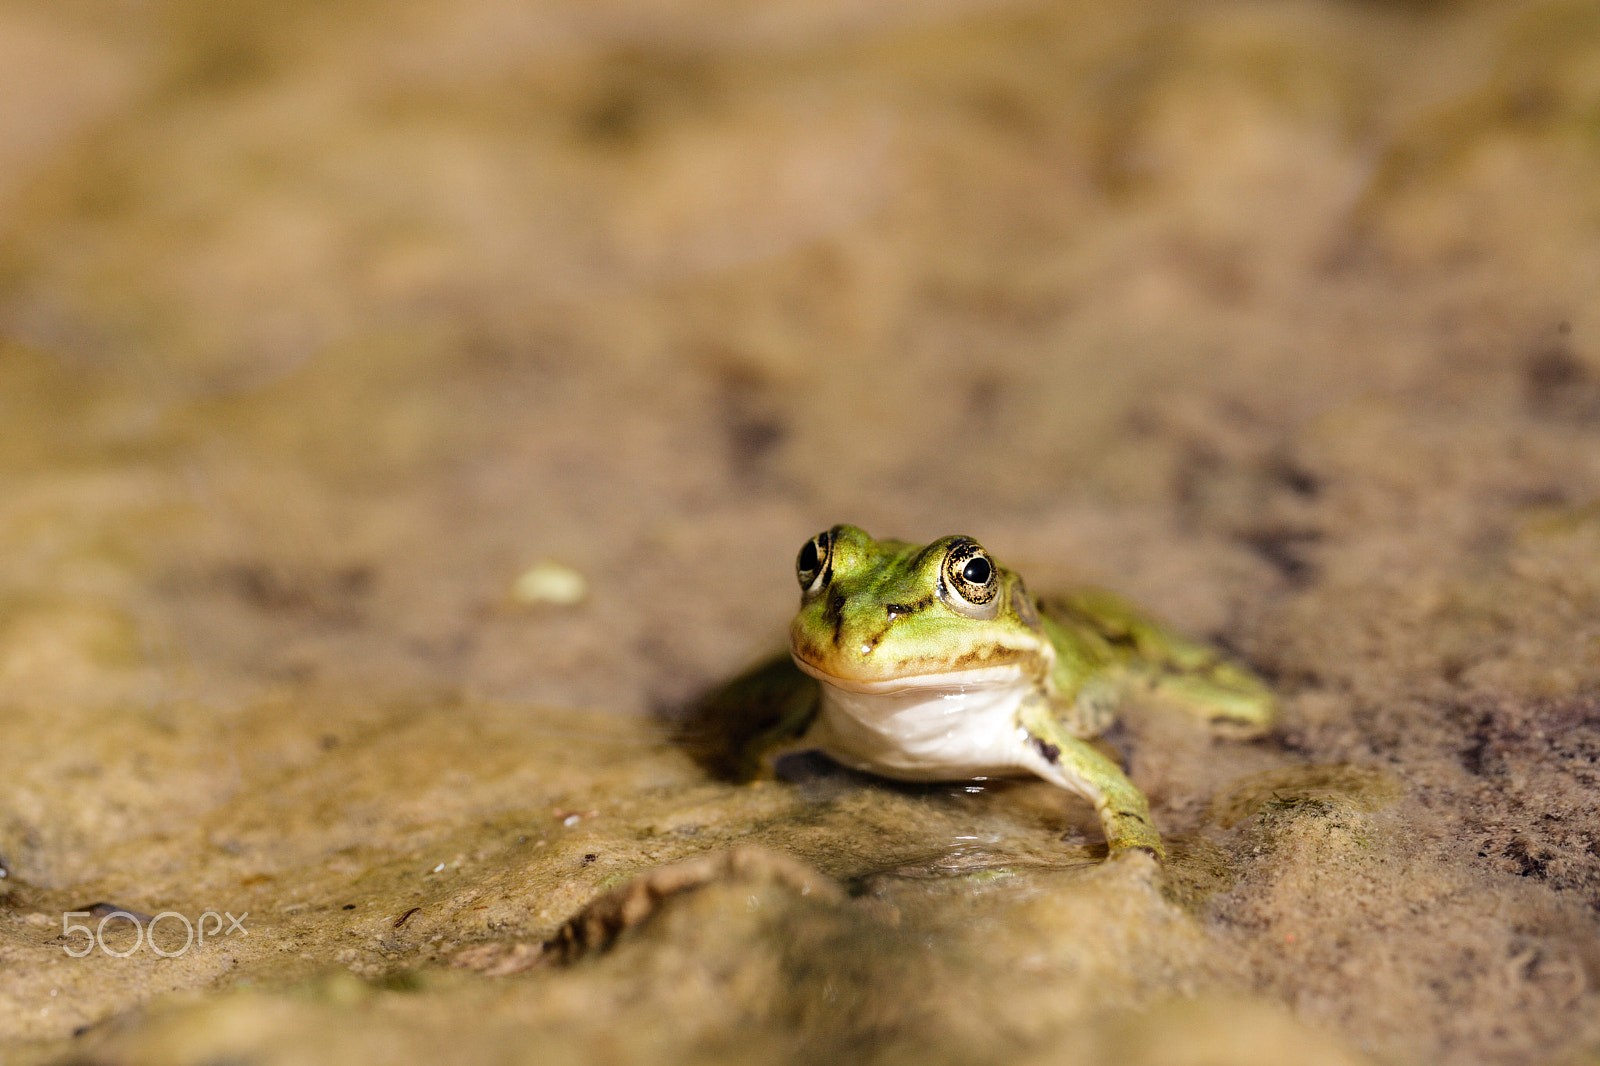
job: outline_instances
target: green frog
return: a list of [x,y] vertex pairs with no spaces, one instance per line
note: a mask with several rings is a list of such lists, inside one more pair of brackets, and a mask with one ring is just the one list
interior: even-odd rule
[[1112,723],[1122,700],[1140,690],[1167,697],[1223,733],[1247,738],[1269,730],[1276,714],[1274,696],[1256,676],[1214,649],[1179,635],[1115,593],[1090,588],[1056,598],[1037,599],[971,536],[949,535],[925,545],[874,539],[856,526],[838,525],[806,541],[795,560],[802,602],[790,628],[790,654],[762,663],[702,700],[691,714],[690,744],[708,765],[735,779],[756,776],[768,755],[786,748],[817,748],[847,766],[903,781],[943,781],[1033,774],[1088,799],[1096,809],[1112,856],[1135,851],[1164,856],[1146,799],[1113,759],[1091,742]]

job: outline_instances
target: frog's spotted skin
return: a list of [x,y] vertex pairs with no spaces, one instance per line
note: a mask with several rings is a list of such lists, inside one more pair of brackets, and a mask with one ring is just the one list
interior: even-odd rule
[[1141,686],[1169,695],[1218,728],[1243,736],[1269,729],[1275,713],[1273,697],[1257,678],[1211,649],[1176,635],[1112,593],[1089,589],[1057,600],[1035,601],[1017,575],[1001,566],[971,537],[947,536],[924,546],[872,538],[854,526],[840,525],[807,541],[796,560],[803,599],[790,631],[792,661],[814,684],[780,659],[758,667],[706,700],[701,710],[726,721],[735,750],[725,768],[748,773],[762,750],[782,744],[816,747],[855,768],[906,781],[950,780],[1033,773],[1093,802],[1113,854],[1134,849],[1163,854],[1145,798],[1112,761],[1086,742],[1109,725],[1124,694]]

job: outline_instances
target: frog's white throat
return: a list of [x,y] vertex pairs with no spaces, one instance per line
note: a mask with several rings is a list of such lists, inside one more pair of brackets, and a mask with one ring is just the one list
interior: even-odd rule
[[871,683],[842,683],[803,663],[799,664],[821,683],[821,711],[807,739],[840,761],[855,768],[903,780],[927,781],[1000,776],[1026,771],[1032,760],[1017,714],[1026,700],[1039,698],[1037,683],[1016,665]]

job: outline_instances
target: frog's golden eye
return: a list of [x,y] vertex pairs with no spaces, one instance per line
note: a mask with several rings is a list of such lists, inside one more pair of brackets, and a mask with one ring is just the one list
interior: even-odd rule
[[998,570],[985,550],[973,540],[963,538],[955,542],[948,550],[943,565],[943,585],[946,601],[963,612],[987,615],[992,608],[1000,584]]
[[828,572],[832,546],[831,531],[819,534],[807,541],[800,550],[796,562],[796,575],[804,592],[812,592],[821,587]]

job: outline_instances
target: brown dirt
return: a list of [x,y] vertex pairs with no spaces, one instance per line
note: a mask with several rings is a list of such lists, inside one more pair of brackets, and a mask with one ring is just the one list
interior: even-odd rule
[[[0,1057],[9,1061],[1069,1062],[1600,1062],[1600,14],[1581,0],[1511,3],[563,2],[233,3],[18,0],[0,12],[0,137],[0,965]],[[904,539],[970,532],[1041,590],[1085,578],[1119,588],[1254,663],[1285,699],[1284,728],[1262,743],[1217,742],[1149,708],[1115,736],[1172,846],[1168,869],[1095,864],[1093,818],[1043,785],[907,788],[814,768],[800,783],[718,784],[666,741],[653,714],[773,647],[794,604],[790,560],[805,537],[840,520]],[[526,957],[596,897],[646,871],[753,843],[815,873],[717,880],[675,895],[592,958],[495,974],[460,959]],[[164,958],[113,919],[101,947],[63,932],[64,916],[104,901],[144,915],[248,914],[242,931]],[[545,560],[577,570],[589,592],[574,605],[522,603],[517,577]]]

